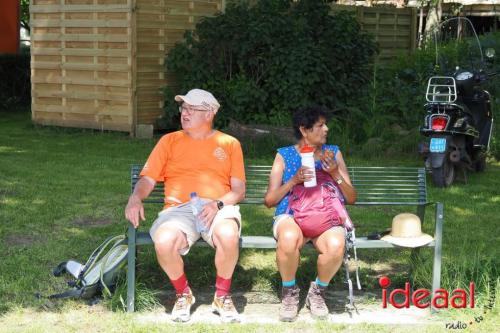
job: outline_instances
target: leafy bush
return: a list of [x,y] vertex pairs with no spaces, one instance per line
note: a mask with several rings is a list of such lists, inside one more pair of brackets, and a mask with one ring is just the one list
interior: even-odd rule
[[30,104],[31,100],[30,69],[30,53],[25,51],[17,55],[0,55],[0,77],[2,78],[0,81],[0,110],[7,110],[19,105],[24,106]]
[[[498,32],[481,36],[481,43],[483,47],[483,52],[488,48],[493,48],[495,51],[495,56],[490,63],[487,69],[487,73],[498,73],[489,79],[485,85],[485,87],[491,95],[492,102],[493,118],[496,122],[500,117],[500,33]],[[490,145],[490,152],[492,156],[498,160],[500,160],[500,131],[494,129],[499,126],[494,125],[493,130],[492,141]]]
[[370,80],[372,59],[377,47],[371,37],[361,31],[359,24],[350,13],[342,12],[330,15],[330,7],[327,1],[307,0],[298,1],[284,0],[262,0],[251,6],[245,2],[232,3],[227,6],[225,13],[198,22],[195,30],[186,33],[184,42],[176,45],[170,52],[166,60],[167,70],[175,74],[179,85],[177,90],[166,88],[166,101],[167,117],[175,116],[177,110],[173,102],[173,94],[198,87],[212,91],[221,102],[222,110],[219,120],[225,123],[230,117],[242,123],[263,123],[275,125],[288,125],[290,121],[290,112],[298,107],[314,104],[324,105],[346,116],[348,100],[362,96],[360,88]]

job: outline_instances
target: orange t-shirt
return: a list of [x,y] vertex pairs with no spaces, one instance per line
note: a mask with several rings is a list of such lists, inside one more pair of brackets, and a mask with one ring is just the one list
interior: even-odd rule
[[242,148],[238,140],[217,130],[210,138],[199,140],[193,139],[182,131],[176,131],[163,136],[156,145],[150,155],[140,175],[150,177],[158,182],[164,182],[165,188],[165,208],[189,201],[191,192],[197,192],[198,196],[203,198],[216,199],[222,196],[231,190],[231,176],[245,181],[245,175]]

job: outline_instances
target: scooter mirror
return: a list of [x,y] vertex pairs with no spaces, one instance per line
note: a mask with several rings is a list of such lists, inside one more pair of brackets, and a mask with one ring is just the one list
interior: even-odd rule
[[492,48],[487,48],[485,51],[485,56],[490,59],[494,57],[495,57],[495,50]]

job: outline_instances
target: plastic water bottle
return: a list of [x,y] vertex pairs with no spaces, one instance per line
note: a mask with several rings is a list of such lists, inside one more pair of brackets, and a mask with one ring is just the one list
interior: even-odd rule
[[205,223],[201,220],[198,216],[201,212],[203,208],[203,204],[201,200],[198,196],[196,192],[192,192],[190,195],[190,201],[192,212],[195,217],[196,227],[197,232],[206,232],[207,230]]
[[301,148],[300,152],[301,158],[301,162],[302,166],[308,167],[310,172],[312,172],[312,178],[304,183],[304,187],[313,187],[317,185],[316,178],[315,166],[314,155],[314,148],[310,146],[305,145],[305,146]]

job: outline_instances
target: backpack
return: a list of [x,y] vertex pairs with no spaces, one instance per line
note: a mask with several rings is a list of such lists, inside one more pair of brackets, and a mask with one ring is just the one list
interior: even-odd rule
[[[74,280],[69,281],[68,284],[72,288],[61,293],[51,295],[49,298],[53,299],[77,297],[85,299],[89,299],[101,293],[111,294],[116,285],[117,278],[121,268],[123,267],[127,259],[128,251],[127,238],[123,235],[109,237],[98,247],[93,252],[87,261],[84,265],[74,260],[69,260],[61,263],[54,268],[53,275],[57,277],[61,276],[64,272],[73,276]],[[111,245],[107,252],[104,251]]]
[[307,188],[302,184],[295,185],[292,189],[289,198],[289,204],[287,212],[293,211],[294,219],[301,229],[304,236],[310,238],[314,238],[320,235],[325,231],[335,226],[344,226],[348,232],[354,229],[353,225],[343,205],[344,198],[340,190],[334,184],[330,175],[321,169],[316,171],[317,186]]
[[334,184],[330,175],[322,170],[316,170],[317,186],[308,188],[305,187],[301,184],[295,185],[292,189],[289,198],[288,213],[292,210],[294,219],[301,229],[305,237],[312,238],[319,236],[325,231],[335,226],[344,226],[346,232],[345,243],[345,248],[343,261],[346,274],[346,280],[349,290],[349,306],[354,309],[353,285],[349,273],[348,264],[350,257],[350,251],[353,250],[356,267],[356,280],[358,290],[361,290],[357,260],[356,242],[354,225],[351,220],[344,206],[344,198],[339,188]]

